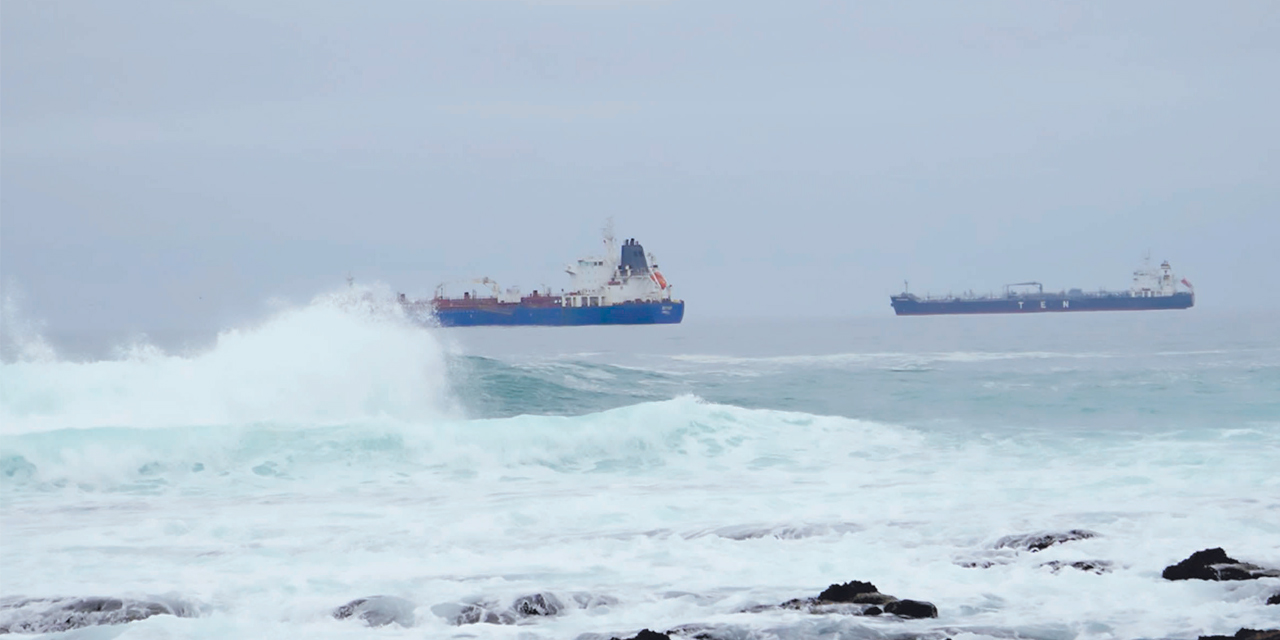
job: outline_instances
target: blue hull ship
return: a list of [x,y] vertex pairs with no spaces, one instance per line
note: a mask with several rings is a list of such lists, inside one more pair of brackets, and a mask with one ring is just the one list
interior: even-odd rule
[[429,324],[447,327],[483,326],[564,326],[676,324],[683,320],[685,302],[672,298],[672,288],[658,269],[652,255],[645,253],[642,246],[633,239],[626,240],[619,246],[613,236],[611,226],[605,232],[606,256],[582,258],[565,269],[571,278],[571,289],[556,294],[536,290],[525,296],[516,288],[503,290],[492,280],[486,278],[470,281],[472,285],[482,285],[488,289],[487,296],[476,290],[465,291],[461,297],[447,296],[443,284],[437,287],[435,296],[428,300],[409,300],[402,293],[399,300],[411,316]]
[[663,301],[659,302],[635,302],[593,307],[533,306],[516,303],[476,308],[458,308],[436,309],[435,317],[440,326],[557,326],[665,324],[680,323],[684,315],[684,301]]
[[1163,310],[1184,309],[1194,306],[1194,291],[1186,278],[1180,281],[1187,291],[1180,291],[1167,261],[1163,262],[1158,271],[1145,267],[1134,272],[1134,282],[1130,290],[1118,292],[1105,291],[1085,292],[1078,289],[1056,293],[1046,293],[1039,282],[1028,282],[1006,285],[1003,295],[971,295],[936,297],[920,297],[907,292],[891,297],[891,304],[897,315],[1003,314],[1045,313],[1051,312]]

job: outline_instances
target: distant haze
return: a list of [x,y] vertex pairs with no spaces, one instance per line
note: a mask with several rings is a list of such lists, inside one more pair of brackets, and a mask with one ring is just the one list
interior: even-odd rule
[[302,300],[354,278],[425,296],[441,281],[484,276],[526,289],[566,286],[562,265],[599,249],[599,228],[612,215],[619,237],[640,239],[688,305],[687,321],[716,317],[889,315],[888,296],[910,279],[912,291],[998,290],[1003,283],[1039,279],[1048,289],[1123,287],[1146,251],[1197,285],[1198,309],[1277,309],[1280,301],[1280,2],[1124,2],[745,3],[735,2],[97,2],[4,0],[0,13],[0,281],[23,297],[22,313],[56,332],[211,331],[261,314],[268,299]]

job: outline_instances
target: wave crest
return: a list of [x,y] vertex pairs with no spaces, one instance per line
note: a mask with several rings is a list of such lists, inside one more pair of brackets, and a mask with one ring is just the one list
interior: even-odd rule
[[768,479],[806,473],[831,465],[895,459],[919,448],[921,435],[904,428],[843,418],[711,404],[690,395],[669,400],[643,403],[580,416],[524,416],[477,420],[446,419],[423,423],[387,421],[309,428],[282,428],[266,425],[142,429],[109,427],[27,434],[0,439],[0,483],[55,489],[72,484],[81,488],[155,491],[169,485],[249,480],[255,483],[321,480],[354,483],[386,477],[416,478],[428,484],[476,478],[549,477],[567,474],[643,475],[654,473],[696,477],[708,472]]
[[445,352],[430,331],[409,320],[386,287],[356,286],[320,295],[305,306],[283,309],[257,325],[223,331],[212,348],[193,355],[171,354],[143,342],[120,351],[115,359],[85,362],[30,358],[0,365],[0,433],[9,434],[114,426],[145,428],[204,425],[239,425],[260,423],[306,425],[331,425],[369,419],[424,421],[454,414],[455,406],[448,382]]

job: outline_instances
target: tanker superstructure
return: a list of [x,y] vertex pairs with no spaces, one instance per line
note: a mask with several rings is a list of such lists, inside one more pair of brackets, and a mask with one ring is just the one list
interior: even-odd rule
[[[1003,295],[967,295],[938,297],[921,297],[907,292],[891,297],[891,304],[897,315],[925,315],[1062,312],[1087,311],[1156,310],[1188,309],[1194,305],[1194,290],[1186,279],[1177,280],[1166,260],[1157,270],[1145,265],[1134,272],[1132,285],[1128,291],[1083,291],[1075,288],[1064,292],[1045,292],[1040,282],[1027,282],[1005,285]],[[1186,289],[1180,290],[1179,283]]]
[[444,327],[497,325],[514,326],[554,326],[672,324],[682,322],[684,302],[673,298],[671,286],[660,272],[652,254],[646,254],[641,244],[634,239],[625,240],[619,245],[614,238],[610,226],[604,233],[605,256],[582,258],[565,269],[570,277],[570,288],[558,294],[542,289],[523,296],[518,288],[503,289],[491,279],[483,278],[470,282],[486,287],[488,296],[474,290],[464,292],[461,297],[448,297],[444,283],[437,287],[434,297],[428,300],[409,300],[401,293],[400,300],[413,317],[430,318]]

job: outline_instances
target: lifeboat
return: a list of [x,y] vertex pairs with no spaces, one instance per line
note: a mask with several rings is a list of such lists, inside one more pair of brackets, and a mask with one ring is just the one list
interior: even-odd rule
[[654,270],[651,275],[652,279],[658,284],[660,288],[665,290],[668,286],[668,283],[660,272],[656,270]]

